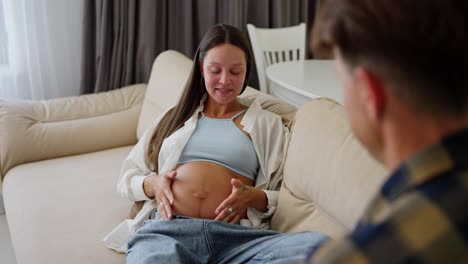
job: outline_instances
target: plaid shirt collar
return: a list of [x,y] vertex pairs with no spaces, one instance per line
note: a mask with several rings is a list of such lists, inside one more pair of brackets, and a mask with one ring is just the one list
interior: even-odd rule
[[468,129],[465,129],[443,139],[438,143],[430,146],[418,152],[405,162],[396,170],[391,174],[376,196],[370,203],[366,211],[356,227],[359,228],[368,224],[381,222],[384,219],[391,213],[392,204],[404,193],[413,189],[422,184],[440,176],[444,175],[444,173],[455,169],[466,167],[468,163],[468,158],[466,154],[468,147]]
[[447,171],[463,166],[467,167],[468,161],[468,155],[465,154],[468,147],[468,128],[445,138],[439,143],[430,146],[420,151],[414,155],[404,163],[395,171],[391,175],[381,189],[381,195],[388,201],[392,202],[403,193],[408,190],[412,189],[425,182],[442,175]]

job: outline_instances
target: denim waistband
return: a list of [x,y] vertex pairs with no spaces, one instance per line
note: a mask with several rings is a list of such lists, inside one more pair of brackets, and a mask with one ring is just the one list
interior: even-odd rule
[[[150,221],[151,219],[162,220],[162,218],[160,214],[157,209],[158,208],[154,208],[151,213],[149,217]],[[172,219],[199,219],[197,218],[190,217],[178,215],[176,214],[172,214]]]
[[[212,221],[216,221],[213,219],[205,219],[193,217],[184,216],[175,214],[172,214],[172,218],[170,219],[177,219],[196,220],[200,220],[207,221],[205,220]],[[162,216],[160,214],[157,209],[158,208],[154,208],[151,212],[150,216],[149,216],[148,220],[163,220]],[[240,225],[240,221],[235,224]]]

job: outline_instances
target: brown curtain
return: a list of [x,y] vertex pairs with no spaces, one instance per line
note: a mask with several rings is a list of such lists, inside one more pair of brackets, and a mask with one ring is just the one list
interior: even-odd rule
[[[81,93],[92,93],[111,90],[135,83],[148,82],[152,64],[157,55],[163,51],[169,49],[176,50],[191,58],[206,31],[213,25],[220,23],[230,24],[239,28],[247,34],[246,24],[250,23],[262,28],[270,28],[290,26],[313,21],[315,10],[316,0],[169,0],[85,0],[82,72],[81,87]],[[259,87],[255,72],[249,84],[254,87]]]

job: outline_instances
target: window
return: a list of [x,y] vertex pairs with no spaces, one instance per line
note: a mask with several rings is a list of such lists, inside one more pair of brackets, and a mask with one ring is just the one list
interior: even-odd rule
[[6,30],[5,19],[5,15],[3,6],[3,2],[4,1],[0,0],[0,67],[8,65],[9,61],[8,50],[8,35]]

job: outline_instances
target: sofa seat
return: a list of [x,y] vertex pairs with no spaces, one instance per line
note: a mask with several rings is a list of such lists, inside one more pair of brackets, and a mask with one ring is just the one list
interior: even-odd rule
[[9,171],[4,183],[4,196],[10,231],[12,235],[13,245],[22,245],[15,248],[18,263],[125,263],[125,256],[108,249],[102,245],[102,239],[117,225],[126,218],[130,202],[120,197],[116,190],[116,184],[121,164],[130,151],[132,146],[123,147],[90,153],[29,163],[18,166]]

